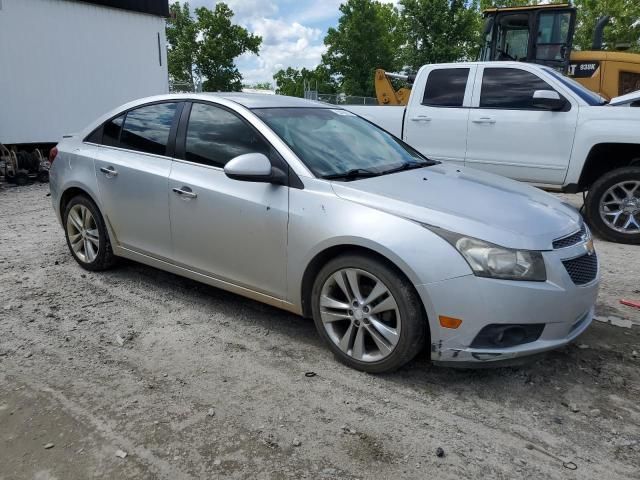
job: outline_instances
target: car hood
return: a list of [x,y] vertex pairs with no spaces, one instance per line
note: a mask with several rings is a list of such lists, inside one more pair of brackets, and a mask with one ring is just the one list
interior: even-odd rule
[[622,106],[640,100],[640,90],[639,90],[625,95],[613,98],[611,100],[609,103],[610,106]]
[[573,233],[579,229],[582,221],[576,209],[551,195],[531,186],[475,169],[440,164],[434,166],[345,183],[333,181],[332,186],[335,193],[341,198],[391,213],[415,221],[484,240],[507,247],[536,250],[551,250],[553,240]]

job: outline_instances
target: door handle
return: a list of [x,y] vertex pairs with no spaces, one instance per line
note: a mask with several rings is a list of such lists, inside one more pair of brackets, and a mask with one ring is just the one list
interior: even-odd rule
[[173,192],[185,200],[197,198],[197,194],[192,191],[189,187],[184,186],[181,188],[172,188]]
[[101,167],[100,170],[103,173],[108,177],[106,178],[111,178],[117,176],[118,174],[118,172],[111,166],[107,167]]
[[495,124],[496,122],[496,120],[492,118],[488,117],[484,117],[480,118],[472,120],[473,123],[480,124]]
[[417,115],[419,116],[412,117],[411,120],[415,122],[428,122],[432,121],[432,118],[424,115]]

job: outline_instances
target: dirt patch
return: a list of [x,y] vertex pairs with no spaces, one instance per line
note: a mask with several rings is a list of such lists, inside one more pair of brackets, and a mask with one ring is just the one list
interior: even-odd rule
[[[81,270],[70,257],[60,228],[51,210],[46,185],[0,191],[0,479],[164,478],[169,479],[214,478],[284,479],[289,478],[471,478],[619,479],[640,478],[640,327],[622,328],[597,322],[573,345],[552,353],[532,366],[477,371],[462,371],[429,366],[425,353],[407,367],[391,375],[373,376],[353,371],[337,363],[318,338],[312,322],[186,279],[127,261],[111,272],[95,274]],[[596,240],[603,267],[603,284],[597,313],[640,322],[640,311],[619,305],[619,298],[640,298],[640,249]],[[560,460],[526,446],[532,443],[557,457],[577,463],[576,472],[564,469]],[[128,453],[125,459],[115,456],[117,449]],[[445,456],[435,456],[440,447]]]

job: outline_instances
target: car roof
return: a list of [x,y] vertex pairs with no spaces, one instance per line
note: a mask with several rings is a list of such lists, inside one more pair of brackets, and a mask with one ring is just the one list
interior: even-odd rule
[[255,93],[223,92],[217,93],[204,93],[192,95],[194,98],[212,96],[226,99],[237,103],[249,109],[260,108],[299,108],[303,107],[310,108],[330,108],[329,105],[300,98],[280,95],[274,95]]

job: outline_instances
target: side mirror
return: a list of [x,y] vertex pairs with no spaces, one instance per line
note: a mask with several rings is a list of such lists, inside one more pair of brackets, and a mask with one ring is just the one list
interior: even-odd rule
[[566,106],[567,100],[560,96],[560,94],[554,90],[536,90],[533,95],[533,99],[532,106],[538,108],[554,111],[562,110]]
[[240,181],[268,183],[283,185],[287,185],[287,174],[280,169],[272,166],[270,161],[264,154],[258,153],[250,153],[235,157],[226,164],[224,168],[224,172],[229,178]]

